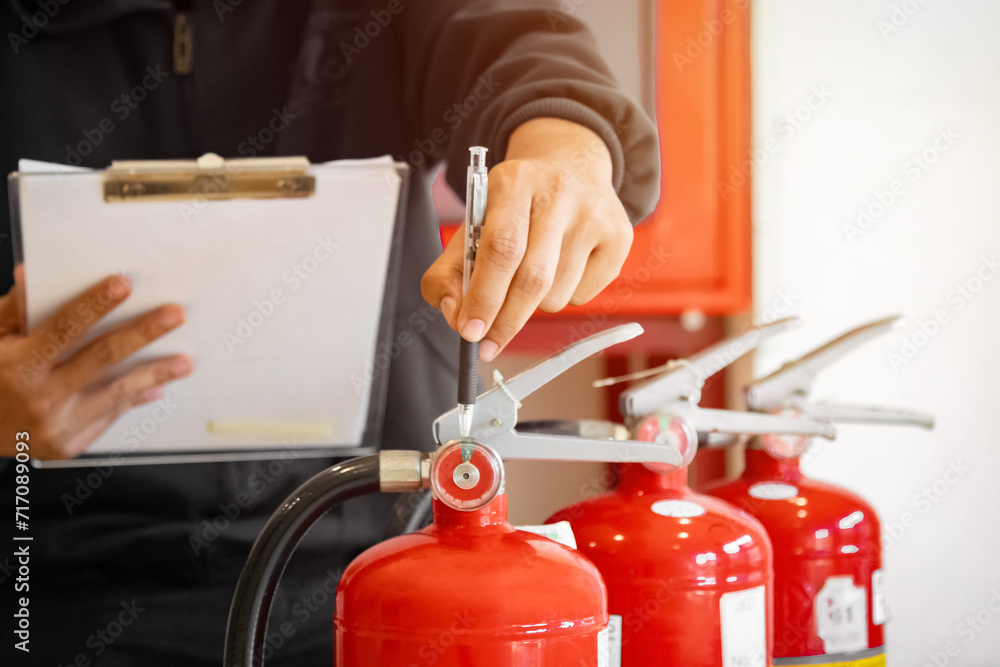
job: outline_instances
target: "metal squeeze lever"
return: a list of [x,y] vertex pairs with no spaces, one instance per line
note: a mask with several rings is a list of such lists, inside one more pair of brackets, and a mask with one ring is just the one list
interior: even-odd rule
[[613,328],[576,342],[507,381],[496,373],[496,386],[479,396],[468,435],[463,434],[460,407],[439,417],[434,424],[434,437],[440,446],[430,457],[430,468],[425,477],[422,466],[419,477],[427,480],[434,498],[455,510],[470,511],[484,507],[504,490],[503,459],[563,460],[567,461],[636,462],[677,466],[683,461],[680,452],[670,444],[535,433],[519,433],[515,430],[521,400],[580,361],[610,346],[635,337],[644,331],[640,325],[634,323]]
[[457,408],[442,415],[435,421],[433,429],[435,439],[441,446],[456,441],[472,440],[491,447],[501,459],[523,459],[589,461],[656,462],[677,465],[681,460],[680,452],[670,447],[647,442],[581,438],[530,433],[520,434],[515,429],[520,401],[580,361],[615,344],[634,338],[643,332],[641,325],[634,323],[608,329],[576,342],[508,380],[498,380],[496,386],[479,396],[468,438],[461,433]]
[[[798,359],[784,364],[780,369],[752,383],[746,392],[749,409],[759,412],[799,414],[818,421],[913,426],[929,429],[934,428],[934,416],[926,412],[906,409],[831,403],[809,401],[808,397],[816,377],[822,370],[867,342],[899,328],[904,320],[898,316],[893,316],[857,327]],[[764,438],[763,446],[772,456],[783,458],[801,455],[808,445],[808,440],[787,438]]]
[[673,361],[662,367],[597,383],[603,385],[656,373],[660,375],[621,394],[620,409],[632,434],[640,434],[646,425],[684,452],[684,466],[693,459],[699,435],[705,435],[709,445],[732,443],[732,437],[712,438],[710,434],[748,434],[786,433],[834,438],[835,430],[830,425],[807,419],[697,407],[706,379],[755,348],[765,339],[799,325],[799,318],[789,318],[753,328],[742,334],[722,341],[687,359]]

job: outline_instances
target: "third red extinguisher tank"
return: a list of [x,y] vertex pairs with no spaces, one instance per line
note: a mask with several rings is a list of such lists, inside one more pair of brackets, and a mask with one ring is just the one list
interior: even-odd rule
[[[880,538],[880,522],[872,506],[858,495],[829,483],[812,480],[801,473],[798,458],[778,460],[759,449],[747,449],[745,473],[737,479],[707,491],[755,516],[765,527],[772,541],[774,557],[774,665],[833,665],[848,667],[875,667],[884,665],[884,626],[889,614],[885,603]],[[829,659],[817,662],[821,655]]]
[[[885,624],[889,619],[882,562],[880,521],[872,506],[859,495],[834,485],[809,479],[800,470],[800,457],[808,451],[809,438],[762,435],[746,451],[746,469],[740,478],[708,491],[758,517],[772,539],[775,563],[775,620],[774,665],[794,666],[881,667],[885,665]],[[933,429],[934,416],[916,410],[810,400],[813,383],[826,367],[863,344],[900,326],[901,318],[893,316],[858,326],[754,382],[747,389],[747,406],[757,412],[813,419],[827,423],[902,425]]]

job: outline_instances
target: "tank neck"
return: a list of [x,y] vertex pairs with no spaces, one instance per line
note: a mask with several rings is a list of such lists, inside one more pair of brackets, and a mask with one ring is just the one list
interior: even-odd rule
[[800,461],[799,457],[784,459],[775,459],[761,449],[755,449],[747,448],[745,453],[746,461],[745,475],[756,477],[767,477],[776,479],[793,480],[801,478]]
[[507,526],[507,498],[505,494],[500,494],[487,505],[479,509],[471,511],[462,511],[454,509],[435,499],[432,504],[433,520],[436,525],[443,528],[479,528],[489,526]]
[[618,492],[631,495],[640,492],[658,490],[682,490],[687,488],[688,470],[684,468],[668,473],[658,473],[639,463],[627,463],[621,465],[620,477],[618,487]]

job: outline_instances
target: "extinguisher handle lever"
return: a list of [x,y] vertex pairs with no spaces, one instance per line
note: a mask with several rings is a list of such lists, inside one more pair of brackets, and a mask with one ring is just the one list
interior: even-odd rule
[[645,462],[675,463],[680,461],[681,455],[675,448],[662,444],[597,437],[575,437],[527,432],[521,434],[516,431],[520,401],[580,361],[613,345],[633,338],[644,331],[638,323],[632,323],[611,328],[576,342],[507,380],[495,374],[496,385],[478,397],[470,433],[464,439],[460,431],[457,408],[440,416],[434,423],[434,437],[440,446],[455,440],[469,439],[489,446],[503,459]]
[[[675,360],[661,367],[611,380],[622,381],[659,373],[657,377],[623,392],[620,398],[620,409],[625,418],[638,418],[652,413],[677,400],[687,400],[695,403],[699,401],[702,388],[708,378],[757,347],[765,339],[800,325],[801,319],[793,317],[754,327],[739,335],[728,338],[684,360]],[[594,385],[610,384],[610,381],[600,381]]]
[[[692,406],[686,410],[675,410],[700,434],[710,434],[753,435],[776,434],[818,436],[828,439],[833,439],[837,432],[832,425],[809,418],[786,417],[776,415],[716,409],[699,408]],[[668,408],[667,412],[675,413]]]
[[595,439],[533,433],[523,434],[511,431],[492,439],[489,443],[504,460],[518,459],[636,463],[660,463],[678,466],[682,463],[682,455],[676,448],[666,444],[614,439]]
[[491,444],[493,438],[513,430],[517,423],[517,414],[522,400],[579,362],[611,346],[633,338],[644,332],[639,324],[631,323],[614,327],[590,336],[574,343],[507,380],[495,373],[495,386],[478,397],[470,432],[465,437],[460,431],[457,407],[435,419],[433,430],[435,441],[441,445],[453,440],[467,437],[480,442]]
[[902,326],[903,320],[900,316],[892,316],[865,324],[843,334],[796,360],[785,363],[781,368],[767,376],[754,381],[747,390],[748,406],[753,410],[764,412],[785,406],[795,394],[806,396],[811,391],[814,380],[819,373],[830,365],[871,340],[890,332]]
[[813,403],[796,396],[789,404],[798,408],[807,416],[813,419],[833,423],[850,423],[912,426],[932,430],[935,425],[935,417],[928,412],[901,408],[817,402]]

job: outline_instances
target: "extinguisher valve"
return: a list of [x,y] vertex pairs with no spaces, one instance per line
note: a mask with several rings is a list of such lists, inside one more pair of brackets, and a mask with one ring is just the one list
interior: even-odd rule
[[788,318],[751,328],[739,335],[724,340],[686,359],[673,360],[662,366],[615,378],[596,381],[594,386],[603,386],[620,382],[651,377],[648,381],[623,391],[620,398],[620,410],[626,418],[642,418],[673,402],[685,400],[696,404],[700,399],[702,389],[707,379],[757,347],[763,340],[801,325],[800,318]]
[[[632,323],[611,328],[576,342],[511,378],[495,377],[496,385],[478,397],[469,436],[462,437],[457,408],[442,415],[434,422],[434,437],[441,446],[434,455],[431,483],[437,497],[444,502],[473,502],[468,496],[484,489],[497,477],[502,485],[502,465],[497,473],[478,464],[477,453],[469,453],[469,448],[487,458],[494,455],[498,460],[515,459],[618,462],[654,462],[677,466],[682,462],[681,453],[671,444],[612,439],[599,433],[581,433],[582,437],[549,433],[517,432],[518,414],[523,399],[580,361],[613,345],[630,339],[642,333],[642,326]],[[468,490],[460,488],[462,484],[473,484],[474,473],[471,468],[458,466],[470,462],[479,474],[479,481]]]
[[[858,423],[892,425],[906,425],[932,429],[934,425],[934,416],[926,412],[906,409],[809,401],[808,397],[815,379],[822,370],[868,341],[900,328],[903,322],[900,316],[892,316],[860,326],[827,343],[796,360],[786,363],[777,371],[755,381],[747,390],[747,400],[749,408],[758,412],[807,418],[825,423]],[[809,438],[793,438],[771,436],[760,439],[762,447],[777,459],[799,456],[808,448]]]
[[[750,329],[743,333],[720,342],[687,359],[674,360],[663,366],[620,377],[594,382],[596,387],[635,379],[652,378],[637,386],[626,390],[621,395],[620,407],[626,423],[637,440],[665,443],[677,448],[682,454],[682,467],[691,463],[700,440],[709,446],[730,445],[746,434],[786,433],[831,438],[836,434],[832,426],[811,419],[702,408],[697,406],[705,380],[758,346],[764,339],[800,325],[798,318],[788,318]],[[647,464],[653,470],[669,472],[663,465]]]

